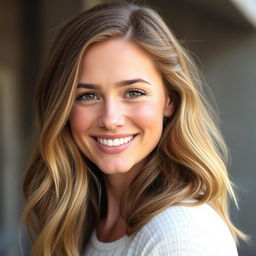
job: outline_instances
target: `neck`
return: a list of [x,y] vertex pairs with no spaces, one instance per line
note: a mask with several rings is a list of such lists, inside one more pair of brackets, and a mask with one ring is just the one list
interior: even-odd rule
[[98,238],[102,241],[109,242],[113,241],[127,234],[127,224],[125,218],[121,214],[121,202],[125,192],[126,192],[130,185],[133,179],[136,175],[141,169],[143,162],[141,162],[125,173],[121,173],[110,175],[104,175],[104,181],[106,189],[107,197],[107,212],[106,216],[101,220],[97,229]]
[[105,184],[107,195],[107,212],[106,217],[101,220],[97,229],[98,236],[99,240],[105,242],[109,242],[114,241],[125,235],[127,231],[127,227],[125,219],[121,215],[121,203],[122,197],[129,185],[129,182],[127,182],[127,179],[122,179],[121,175],[111,175],[111,177],[107,176],[104,176]]
[[141,161],[141,162],[137,164],[131,169],[125,173],[119,173],[110,175],[106,175],[104,176],[104,180],[106,187],[107,196],[108,200],[108,205],[112,202],[115,206],[115,204],[119,206],[123,197],[124,193],[128,190],[130,185],[134,178],[140,171],[145,161]]
[[125,177],[123,177],[127,175],[122,176],[122,174],[116,174],[114,175],[104,176],[104,180],[105,182],[108,201],[111,199],[110,201],[112,201],[112,199],[115,203],[119,204],[125,191],[126,191],[129,185],[129,180]]

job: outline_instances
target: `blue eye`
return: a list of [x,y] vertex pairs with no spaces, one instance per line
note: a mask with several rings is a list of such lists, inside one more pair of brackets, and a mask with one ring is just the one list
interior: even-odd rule
[[138,97],[146,95],[146,93],[140,90],[129,90],[125,95],[126,98],[138,98]]
[[77,96],[76,100],[79,101],[88,101],[97,100],[100,98],[94,93],[89,92],[87,93],[83,93]]

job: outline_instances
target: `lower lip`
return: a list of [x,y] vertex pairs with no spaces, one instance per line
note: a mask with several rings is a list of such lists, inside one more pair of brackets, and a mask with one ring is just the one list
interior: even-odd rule
[[101,144],[96,140],[95,139],[93,140],[97,143],[96,144],[99,148],[99,149],[105,153],[112,154],[116,154],[121,153],[128,149],[133,143],[137,138],[138,135],[135,135],[133,139],[130,141],[121,145],[117,146],[109,146]]

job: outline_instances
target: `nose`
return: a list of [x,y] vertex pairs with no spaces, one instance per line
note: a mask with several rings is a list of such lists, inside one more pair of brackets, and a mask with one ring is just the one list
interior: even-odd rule
[[122,112],[122,108],[121,104],[119,104],[117,100],[113,99],[110,99],[105,101],[102,107],[101,115],[99,116],[98,123],[99,127],[104,128],[108,130],[114,130],[119,127],[123,126],[125,122],[125,120],[124,116]]

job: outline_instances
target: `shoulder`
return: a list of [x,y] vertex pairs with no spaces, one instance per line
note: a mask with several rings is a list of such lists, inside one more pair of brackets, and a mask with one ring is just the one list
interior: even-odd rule
[[[184,256],[201,255],[237,255],[236,246],[232,236],[228,228],[225,223],[212,207],[206,204],[196,206],[173,206],[166,209],[155,216],[137,233],[133,241],[138,245],[142,243],[144,252],[148,248],[149,255],[180,255]],[[155,250],[157,254],[151,254]],[[160,249],[162,253],[158,253]],[[140,254],[144,256],[148,254]]]

